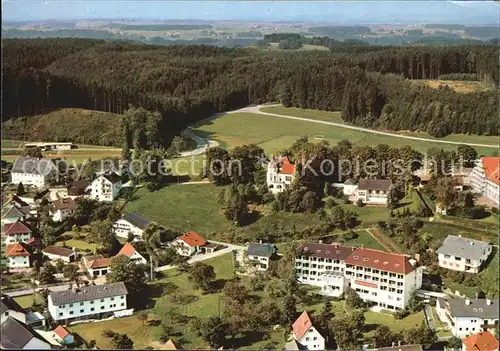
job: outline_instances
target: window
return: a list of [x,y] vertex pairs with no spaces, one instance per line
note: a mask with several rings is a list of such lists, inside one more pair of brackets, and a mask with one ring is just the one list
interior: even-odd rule
[[84,309],[80,309],[80,313],[84,313]]
[[121,306],[124,306],[124,303],[121,303]]
[[5,312],[5,316],[9,316],[9,312]]
[[114,301],[114,297],[111,297],[110,300],[113,301]]
[[101,299],[100,302],[104,302],[104,299]]
[[73,307],[73,304],[69,304],[69,307]]
[[62,317],[63,315],[63,313],[61,311],[59,314],[59,317]]
[[93,312],[94,311],[94,307],[90,308],[90,311]]
[[104,310],[105,307],[103,306],[101,306],[101,310]]
[[94,300],[92,300],[91,299],[90,304],[94,304]]
[[309,341],[310,338],[308,337],[306,337],[306,341]]
[[80,306],[83,306],[84,304],[84,302],[80,302]]
[[72,314],[75,312],[71,311],[69,313],[70,315],[74,315]]

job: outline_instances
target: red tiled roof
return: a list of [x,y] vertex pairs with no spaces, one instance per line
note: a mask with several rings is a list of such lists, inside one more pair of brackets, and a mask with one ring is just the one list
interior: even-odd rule
[[57,327],[57,328],[52,331],[61,338],[63,339],[70,334],[64,327],[60,326]]
[[380,270],[401,274],[407,274],[413,271],[414,269],[407,256],[399,254],[395,254],[371,249],[357,248],[345,261],[346,264],[350,264]]
[[498,185],[500,185],[500,157],[483,157],[481,158],[486,178],[487,176],[487,179],[493,182]]
[[284,174],[288,174],[293,175],[295,172],[295,165],[290,162],[287,156],[280,158],[280,168],[279,173]]
[[53,205],[56,210],[75,210],[77,206],[76,202],[73,199],[69,198],[64,198],[52,202]]
[[312,326],[312,322],[307,312],[308,311],[304,311],[299,317],[292,325],[292,328],[297,340],[300,340],[305,334]]
[[195,246],[202,246],[206,244],[207,243],[205,239],[200,235],[198,233],[192,232],[188,232],[183,235],[178,238],[178,239],[183,241],[187,244],[192,247]]
[[110,266],[110,260],[109,258],[105,258],[101,255],[94,255],[96,256],[91,256],[85,257],[85,259],[87,267],[92,269],[105,268]]
[[9,257],[30,256],[31,254],[30,250],[28,248],[24,243],[18,243],[20,242],[12,244],[7,245],[7,257]]
[[136,250],[131,244],[127,242],[121,249],[118,255],[123,254],[128,257],[130,258],[136,251]]
[[4,225],[4,235],[19,234],[24,234],[31,233],[32,231],[29,227],[28,225],[21,221],[18,221],[14,223],[8,223]]
[[479,332],[481,333],[474,334],[468,337],[463,338],[462,341],[465,346],[467,351],[489,351],[498,350],[499,346],[499,341],[489,332]]

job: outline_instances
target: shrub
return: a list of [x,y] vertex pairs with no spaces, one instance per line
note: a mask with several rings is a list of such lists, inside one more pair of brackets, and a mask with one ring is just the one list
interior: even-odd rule
[[114,337],[116,333],[113,331],[109,329],[104,329],[102,332],[103,337],[109,338],[113,338]]
[[408,310],[404,309],[400,310],[398,310],[394,315],[396,319],[402,319],[408,316],[411,313]]

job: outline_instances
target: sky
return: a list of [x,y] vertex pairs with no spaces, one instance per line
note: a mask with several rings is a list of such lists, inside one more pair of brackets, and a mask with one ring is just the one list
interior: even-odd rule
[[2,21],[66,20],[83,19],[170,20],[194,19],[203,20],[295,21],[344,23],[348,24],[445,23],[470,24],[499,24],[500,6],[492,1],[446,1],[442,0],[426,1],[219,1],[215,0],[193,1],[108,0],[2,0]]

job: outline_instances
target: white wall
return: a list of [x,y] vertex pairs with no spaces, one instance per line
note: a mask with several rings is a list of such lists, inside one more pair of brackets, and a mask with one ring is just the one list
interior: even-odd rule
[[53,319],[57,321],[59,320],[76,318],[80,317],[89,316],[100,313],[111,312],[127,309],[127,300],[125,295],[118,295],[118,296],[101,299],[92,300],[57,306],[54,306],[50,295],[48,301],[48,309]]
[[259,270],[260,271],[266,271],[269,267],[269,257],[257,256],[248,255],[248,259],[254,262],[255,262],[255,269]]
[[69,217],[73,214],[74,210],[65,209],[63,210],[55,210],[51,211],[52,216],[52,220],[55,222],[61,222],[65,220],[65,219]]
[[113,229],[116,236],[124,238],[128,238],[129,232],[131,232],[136,238],[140,239],[142,238],[143,230],[133,225],[124,219],[118,219],[113,225]]
[[14,318],[19,321],[25,324],[26,324],[26,314],[17,311],[11,310],[9,310],[2,313],[1,318],[1,323],[3,323],[9,316]]
[[25,350],[39,350],[41,349],[46,350],[51,349],[51,345],[45,341],[42,340],[34,337],[22,348]]
[[325,348],[325,340],[323,336],[317,331],[315,327],[311,327],[300,340],[297,339],[295,335],[294,336],[295,340],[296,340],[301,344],[307,347],[308,350],[324,350]]
[[267,172],[266,179],[269,190],[274,194],[282,192],[286,189],[292,184],[294,179],[294,175],[282,174],[278,173],[277,168],[273,167],[268,167]]
[[31,239],[32,236],[31,233],[26,233],[28,234],[14,234],[6,235],[5,238],[5,244],[13,244],[19,242],[27,243],[29,239]]
[[[473,273],[478,273],[483,262],[487,260],[492,250],[492,246],[489,244],[479,261],[473,260],[468,260],[465,258],[453,256],[443,254],[443,253],[438,254],[438,262],[440,267],[452,270]],[[466,266],[471,267],[466,270]]]
[[30,266],[30,258],[27,256],[17,256],[13,257],[8,257],[8,264],[9,268],[29,268]]
[[100,176],[94,180],[91,185],[91,197],[99,201],[110,202],[114,200],[118,195],[122,186],[121,181],[114,183],[112,183],[108,180],[102,176]]

